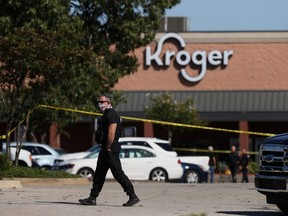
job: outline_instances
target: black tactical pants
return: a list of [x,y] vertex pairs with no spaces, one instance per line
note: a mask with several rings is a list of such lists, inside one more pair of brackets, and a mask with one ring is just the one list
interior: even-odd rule
[[237,170],[237,166],[231,166],[229,167],[230,169],[232,181],[234,183],[238,182],[237,181],[237,176],[236,178]]
[[106,175],[109,169],[110,168],[114,178],[118,181],[124,190],[127,194],[128,195],[132,195],[134,192],[134,188],[131,182],[125,174],[122,169],[121,163],[119,157],[119,153],[117,153],[110,151],[105,150],[101,150],[98,157],[97,166],[95,172],[95,174],[93,180],[93,184],[90,195],[92,197],[98,197],[101,191],[105,181]]

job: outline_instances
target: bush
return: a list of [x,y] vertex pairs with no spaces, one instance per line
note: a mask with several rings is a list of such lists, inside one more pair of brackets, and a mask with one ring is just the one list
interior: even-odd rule
[[7,155],[5,154],[0,154],[0,179],[4,177],[4,175],[12,166],[12,162],[9,161]]
[[11,166],[10,168],[5,170],[2,174],[2,178],[13,178],[11,177],[18,178],[78,178],[79,176],[64,172],[65,171],[56,171],[44,170],[36,168],[22,167]]
[[258,172],[259,170],[259,164],[256,162],[250,162],[249,165],[249,173],[253,173],[253,174]]

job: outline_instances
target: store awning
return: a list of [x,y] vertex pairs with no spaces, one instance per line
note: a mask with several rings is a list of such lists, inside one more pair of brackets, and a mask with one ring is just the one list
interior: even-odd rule
[[[189,98],[193,98],[197,109],[201,117],[208,121],[237,121],[241,120],[256,121],[288,121],[288,91],[169,91],[178,102],[182,102]],[[150,97],[165,92],[157,91],[128,91],[123,93],[126,100],[126,102],[119,103],[116,108],[121,115],[136,117],[145,117],[144,111],[144,107],[151,106],[151,102]]]

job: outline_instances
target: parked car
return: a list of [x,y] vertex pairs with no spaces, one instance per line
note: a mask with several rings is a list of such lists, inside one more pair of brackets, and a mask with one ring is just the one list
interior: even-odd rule
[[287,185],[288,179],[288,165],[287,161],[288,157],[288,133],[282,133],[268,138],[263,141],[260,146],[259,153],[259,170],[255,177],[254,184],[258,192],[266,196],[266,202],[270,204],[274,204],[284,213],[288,214],[288,189]]
[[119,142],[122,146],[125,145],[131,145],[144,146],[156,150],[154,151],[159,151],[167,155],[175,157],[177,156],[177,152],[173,150],[173,149],[170,144],[169,141],[161,139],[156,138],[142,137],[121,137],[119,138]]
[[[22,144],[22,149],[29,151],[31,153],[33,161],[34,161],[38,164],[40,168],[45,169],[50,169],[54,164],[54,162],[55,158],[59,157],[59,153],[50,146],[46,144],[35,143],[31,142],[26,142]],[[9,145],[11,145],[11,147],[16,147],[16,142],[13,142]]]
[[[177,153],[173,150],[170,144],[167,140],[158,139],[158,138],[138,137],[120,137],[118,142],[122,145],[132,145],[143,146],[154,149],[155,151],[159,151],[166,154],[170,156],[176,157]],[[64,154],[55,159],[55,164],[61,162],[73,159],[78,159],[83,158],[93,151],[98,148],[99,150],[99,145],[96,145],[83,152],[79,152],[73,153]]]
[[[183,174],[183,169],[179,160],[175,157],[170,157],[163,153],[159,152],[147,147],[139,146],[135,146],[123,145],[119,155],[123,170],[130,179],[135,180],[144,180],[161,181],[165,181],[173,179],[180,179]],[[91,177],[94,175],[94,171],[96,167],[97,159],[100,150],[96,150],[88,155],[82,159],[69,160],[64,162],[59,163],[54,165],[52,169],[55,170],[63,170],[70,173],[79,175],[83,177]],[[109,170],[107,174],[107,178],[109,179],[113,178],[111,171]]]
[[58,153],[60,156],[64,154],[68,154],[67,153],[64,149],[60,148],[53,147],[53,148],[57,153],[58,151]]
[[[21,150],[18,159],[18,165],[20,166],[29,167],[33,167],[32,158],[32,156],[30,152],[26,150],[22,149]],[[14,162],[12,163],[15,163],[16,157],[16,148],[12,147],[10,147],[10,160]],[[6,145],[0,153],[1,154],[5,154],[6,152]]]
[[79,159],[83,158],[92,152],[96,150],[100,150],[100,149],[99,145],[95,145],[93,146],[87,150],[82,152],[68,153],[63,154],[58,157],[54,160],[54,164],[55,164],[65,161],[73,159]]
[[183,182],[188,183],[201,183],[208,182],[208,172],[204,167],[194,164],[181,162],[182,168],[183,166],[184,171],[182,179]]
[[[123,146],[143,146],[152,149],[168,156],[175,157],[176,157],[181,160],[179,161],[197,165],[204,168],[207,172],[209,168],[208,164],[209,158],[208,156],[177,156],[177,152],[173,150],[172,146],[170,145],[169,141],[161,139],[156,138],[144,137],[120,137],[119,139],[119,143]],[[65,161],[73,159],[78,159],[83,158],[89,154],[92,151],[98,148],[99,149],[99,145],[96,145],[84,152],[80,152],[74,153],[64,154],[55,159],[55,164]]]
[[140,137],[122,137],[118,139],[120,140],[119,141],[122,146],[125,145],[132,145],[143,146],[148,147],[172,157],[176,157],[182,162],[197,165],[204,169],[204,172],[208,172],[209,168],[208,161],[209,163],[209,157],[207,156],[178,156],[177,152],[173,150],[172,146],[170,145],[169,141],[161,139],[156,138]]

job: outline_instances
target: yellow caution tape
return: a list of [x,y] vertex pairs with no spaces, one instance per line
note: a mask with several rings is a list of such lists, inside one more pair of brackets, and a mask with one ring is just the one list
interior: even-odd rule
[[[7,135],[8,135],[9,138],[10,136],[17,128],[17,126],[15,127],[10,131],[9,131]],[[22,124],[27,118],[29,114],[27,114],[24,119],[19,122],[19,124]],[[8,137],[6,135],[2,135],[1,134],[0,139],[5,139]],[[35,109],[35,108],[29,113],[31,114]]]
[[66,108],[58,107],[47,105],[38,105],[41,107],[51,109],[60,110],[72,112],[84,114],[89,115],[101,115],[103,114],[99,113],[84,111],[75,109]]
[[[17,128],[18,127],[14,127],[11,131],[8,132],[8,137],[11,137],[10,136]],[[6,135],[2,135],[1,134],[0,139],[6,139],[7,137]],[[21,121],[21,123],[26,119],[25,117],[25,119]]]
[[[182,151],[197,152],[209,152],[209,151],[204,149],[188,148],[172,148],[176,151]],[[223,153],[228,154],[232,151],[226,150],[213,150],[213,153]],[[259,153],[257,152],[247,152],[247,154],[255,154],[255,155]]]
[[[121,116],[121,118],[129,120],[139,121],[152,123],[166,125],[184,127],[200,129],[211,130],[226,132],[238,133],[254,135],[265,136],[274,136],[275,134],[268,133],[264,133],[247,131],[235,130],[219,128],[202,126],[196,125],[182,124],[180,123],[168,122],[156,120],[151,120],[147,119],[130,117],[126,116]],[[56,107],[47,105],[40,105],[40,107],[54,109],[66,111],[74,112],[91,115],[101,115],[103,114],[92,112],[90,112],[73,109]]]
[[[139,118],[125,116],[121,116],[121,118],[129,120],[146,122],[158,124],[173,126],[183,127],[199,129],[210,130],[226,132],[236,133],[253,135],[266,136],[274,136],[275,134],[268,133],[254,132],[249,131],[235,130],[220,128],[210,127],[195,125],[184,124],[164,121],[154,120]],[[66,108],[59,107],[47,105],[39,105],[39,107],[51,109],[60,110],[71,112],[79,113],[89,115],[94,115],[98,116],[102,115],[101,113],[91,112],[81,110]],[[1,137],[0,135],[0,139],[5,139],[7,135],[2,135]],[[8,133],[9,137],[10,135],[10,134],[16,130],[16,128],[15,128]],[[26,118],[22,120],[22,123]]]
[[127,117],[122,116],[123,119],[125,119],[139,121],[148,122],[165,125],[176,126],[192,128],[201,129],[218,131],[227,132],[238,133],[254,135],[267,136],[273,136],[276,134],[267,133],[255,132],[247,131],[235,130],[219,128],[202,126],[196,125],[181,124],[179,123],[167,122],[155,120],[143,119],[139,118]]

